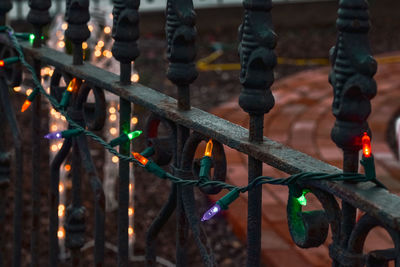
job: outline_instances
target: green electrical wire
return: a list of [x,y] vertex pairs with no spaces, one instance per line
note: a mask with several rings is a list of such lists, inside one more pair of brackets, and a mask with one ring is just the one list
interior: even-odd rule
[[[287,178],[274,178],[265,176],[261,176],[256,178],[246,186],[240,187],[229,184],[219,181],[211,181],[202,179],[198,180],[185,180],[175,176],[168,172],[166,172],[161,178],[170,180],[172,183],[184,186],[209,187],[211,186],[231,191],[234,190],[239,190],[240,194],[246,192],[260,185],[267,184],[287,186],[295,184],[299,182],[314,180],[347,181],[361,182],[370,181],[374,182],[379,186],[383,186],[375,179],[367,178],[365,175],[352,173],[339,173],[333,174],[305,172],[295,174]],[[99,143],[112,154],[116,156],[121,160],[133,162],[140,166],[142,166],[140,162],[133,157],[122,155],[109,144],[100,137],[88,130],[87,130],[71,119],[55,98],[50,95],[45,91],[40,82],[33,67],[25,60],[24,54],[22,48],[14,34],[13,28],[6,26],[6,30],[14,47],[18,53],[20,61],[32,75],[33,82],[43,95],[47,98],[54,108],[64,116],[70,125],[95,141]]]

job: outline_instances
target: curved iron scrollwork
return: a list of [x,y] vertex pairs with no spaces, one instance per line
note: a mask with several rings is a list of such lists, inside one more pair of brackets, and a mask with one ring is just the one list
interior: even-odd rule
[[[144,134],[146,139],[147,145],[153,147],[155,152],[152,158],[158,165],[162,166],[166,165],[171,162],[172,158],[175,162],[176,158],[175,151],[176,151],[175,144],[177,127],[172,122],[152,113],[147,119]],[[163,131],[167,133],[161,133],[163,129]]]
[[[184,186],[181,191],[182,200],[185,217],[193,234],[195,242],[200,252],[203,262],[207,266],[215,266],[215,261],[213,255],[207,240],[206,235],[200,225],[195,203],[193,187],[189,186]],[[173,186],[168,200],[161,210],[159,214],[154,220],[147,233],[146,242],[146,260],[149,267],[155,264],[156,255],[155,240],[159,232],[176,208],[177,191],[175,186]],[[179,168],[175,166],[174,162],[171,162],[172,172],[180,178],[189,179],[195,179],[193,172],[197,171],[194,158],[197,147],[203,141],[209,140],[206,137],[196,132],[190,135],[185,144],[182,154],[182,159]],[[155,115],[151,115],[148,120],[146,126],[146,131],[147,141],[150,146],[162,142],[161,140],[175,140],[176,131],[173,124]],[[225,181],[226,171],[226,161],[223,146],[218,142],[214,140],[213,153],[214,180]],[[165,149],[165,146],[160,146],[154,145],[155,155],[164,155],[165,158],[158,156],[164,164],[171,160],[175,156],[170,154],[174,149],[169,149],[163,152],[156,151],[160,149]],[[158,130],[160,123],[164,123],[169,130],[169,137],[158,138]],[[215,194],[219,192],[220,188],[203,188],[202,191],[207,194]]]
[[370,101],[377,93],[376,83],[373,78],[377,68],[377,64],[371,54],[368,38],[369,25],[368,3],[364,0],[351,1],[341,0],[339,6],[337,25],[339,30],[337,44],[331,50],[330,55],[333,68],[329,76],[329,80],[334,89],[334,99],[332,108],[336,121],[331,133],[332,139],[339,147],[346,151],[357,151],[361,149],[361,138],[364,131],[370,133],[368,124],[366,120],[371,111],[371,106]]
[[[191,171],[193,174],[193,178],[198,179],[198,173],[200,168],[199,164],[199,160],[195,159],[195,153],[198,146],[202,141],[206,141],[209,139],[201,134],[197,132],[193,132],[187,140],[184,147],[181,168],[186,171]],[[214,168],[213,180],[220,181],[224,182],[226,178],[226,170],[227,172],[226,163],[226,159],[224,149],[222,144],[216,141],[213,141],[212,163],[212,167]],[[216,194],[220,192],[222,188],[208,187],[203,187],[199,189],[206,194]]]
[[[388,266],[389,262],[393,261],[397,267],[400,262],[400,250],[399,246],[400,238],[400,233],[386,226],[376,218],[365,213],[360,219],[355,226],[350,236],[347,250],[335,244],[330,245],[330,254],[333,259],[344,266]],[[375,250],[369,252],[363,253],[363,248],[367,237],[371,230],[376,227],[383,227],[389,234],[394,244],[394,248]]]
[[[287,206],[287,214],[289,230],[293,240],[299,247],[304,248],[317,247],[324,243],[328,235],[329,225],[331,226],[333,242],[335,244],[339,242],[341,213],[338,203],[332,195],[314,187],[297,184],[289,187],[289,196]],[[322,205],[324,210],[316,210],[304,212],[303,213],[301,205],[296,198],[300,197],[305,189],[309,190],[311,193],[315,195]]]
[[[166,165],[171,162],[176,162],[176,157],[174,145],[176,138],[176,126],[171,122],[152,113],[147,119],[144,133],[147,145],[154,148],[153,160],[161,166]],[[177,198],[177,189],[173,184],[168,199],[161,209],[157,216],[153,221],[147,231],[146,236],[146,262],[147,266],[155,266],[156,262],[156,240],[158,234],[171,216],[176,208]],[[165,134],[161,135],[161,125],[163,126]]]
[[[84,216],[84,208],[81,204],[80,196],[81,178],[80,168],[82,163],[89,177],[92,190],[94,194],[95,210],[95,260],[96,266],[102,266],[104,259],[104,234],[105,212],[105,198],[103,188],[100,180],[97,174],[95,166],[92,160],[86,137],[81,135],[70,138],[65,138],[62,147],[54,159],[51,165],[51,181],[54,181],[51,186],[50,240],[50,244],[54,245],[56,251],[50,251],[51,258],[50,261],[51,266],[56,266],[58,260],[56,254],[58,245],[57,240],[57,228],[58,220],[56,212],[59,200],[58,181],[59,183],[59,169],[72,147],[73,159],[72,165],[73,175],[73,197],[72,206],[68,207],[66,215],[66,245],[72,252],[72,260],[76,263],[80,261],[80,250],[84,244],[84,231],[85,227]],[[98,130],[102,128],[104,124],[106,107],[104,93],[100,88],[93,88],[87,83],[83,83],[76,91],[68,104],[67,111],[71,118],[83,126],[87,125],[93,130]],[[50,82],[50,93],[60,101],[62,94],[66,89],[66,86],[61,85],[62,78],[67,85],[72,77],[56,69]],[[88,106],[86,102],[89,94],[92,89],[95,102]],[[51,245],[50,249],[54,249]]]

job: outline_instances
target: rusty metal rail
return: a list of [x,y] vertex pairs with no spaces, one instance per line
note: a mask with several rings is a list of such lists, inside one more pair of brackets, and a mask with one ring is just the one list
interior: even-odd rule
[[[84,81],[66,109],[68,116],[81,126],[91,130],[99,130],[103,128],[105,113],[104,90],[120,97],[120,132],[128,132],[131,113],[131,103],[142,106],[152,113],[146,124],[147,142],[154,146],[160,165],[169,165],[174,176],[190,180],[196,179],[192,167],[195,150],[200,142],[210,138],[215,141],[214,167],[216,180],[225,180],[226,163],[223,144],[248,155],[248,179],[249,183],[262,174],[262,164],[266,163],[289,174],[304,172],[340,173],[342,170],[278,143],[263,136],[263,117],[273,108],[275,101],[270,89],[274,80],[273,69],[277,62],[274,51],[276,36],[272,29],[271,14],[272,0],[245,0],[243,4],[245,11],[243,22],[239,31],[240,43],[239,50],[241,65],[240,81],[243,87],[238,104],[250,115],[250,128],[246,129],[190,105],[190,84],[198,77],[195,65],[195,15],[192,1],[167,0],[167,55],[169,62],[167,77],[177,86],[177,100],[140,84],[130,84],[132,62],[140,55],[137,45],[139,0],[114,0],[113,55],[121,64],[121,74],[117,75],[82,61],[82,43],[90,36],[87,24],[90,15],[87,0],[67,0],[66,19],[69,25],[65,35],[74,45],[72,57],[44,46],[37,37],[32,47],[28,42],[22,43],[25,56],[31,60],[34,70],[39,78],[41,65],[49,65],[55,68],[50,90],[52,95],[59,100],[65,88],[60,83],[62,76],[66,82],[74,77]],[[400,198],[370,182],[303,181],[290,190],[310,190],[322,204],[323,210],[303,212],[295,200],[295,193],[289,192],[287,213],[289,228],[294,242],[302,248],[315,247],[325,242],[330,227],[332,234],[330,253],[334,266],[383,266],[392,261],[400,267]],[[339,30],[337,44],[331,51],[332,70],[329,80],[334,89],[333,113],[337,119],[332,131],[332,139],[343,151],[343,171],[357,173],[362,134],[370,131],[366,120],[371,111],[370,100],[376,95],[376,85],[373,76],[376,71],[376,62],[370,54],[367,33],[369,29],[368,5],[365,0],[340,0],[337,24]],[[93,192],[95,236],[93,261],[95,266],[104,266],[105,232],[104,192],[93,162],[85,135],[65,138],[62,147],[51,164],[49,206],[49,266],[56,267],[59,262],[57,238],[60,166],[68,154],[72,153],[72,204],[66,212],[66,246],[71,253],[71,266],[79,266],[82,262],[82,249],[85,243],[85,209],[80,195],[82,190],[81,179],[83,170],[88,174]],[[146,259],[147,266],[156,266],[156,239],[159,232],[175,210],[177,218],[176,266],[188,266],[187,252],[188,231],[192,231],[194,239],[205,266],[216,266],[211,249],[204,244],[206,237],[201,227],[194,201],[193,186],[178,184],[172,186],[169,199],[148,229]],[[9,104],[8,87],[21,83],[21,68],[16,65],[0,72],[0,81],[2,116],[6,118],[12,129],[18,171],[14,180],[14,218],[13,267],[21,266],[22,167],[21,140],[14,112]],[[129,163],[121,160],[119,164],[119,197],[117,255],[119,267],[129,266],[128,245]],[[260,266],[261,230],[261,186],[249,188],[247,267]],[[39,229],[41,169],[32,164],[32,201],[31,266],[39,266],[41,260],[38,253],[40,246]],[[394,248],[363,253],[363,245],[370,230],[377,226],[384,226],[393,240]],[[28,21],[33,25],[36,36],[41,36],[43,26],[49,23],[50,0],[31,0]],[[10,162],[0,141],[0,188],[3,192],[8,187]],[[40,128],[40,97],[33,100],[32,119],[32,140],[37,141],[44,134]],[[0,25],[5,24],[5,15],[11,8],[11,1],[3,1],[0,5]],[[90,90],[95,98],[91,116],[86,116],[84,108]],[[161,122],[171,131],[168,138],[157,137],[157,129]],[[32,146],[32,158],[38,158],[43,152],[39,141]],[[6,37],[0,35],[0,42],[11,55],[15,54]],[[129,143],[119,146],[120,155],[129,155],[131,149]],[[203,193],[218,193],[218,188],[202,188]],[[366,213],[356,222],[356,208]],[[0,244],[0,267],[3,259],[4,244]],[[4,211],[0,209],[0,225],[4,224]],[[5,200],[2,193],[0,204],[4,206]],[[343,202],[340,207],[337,198]]]

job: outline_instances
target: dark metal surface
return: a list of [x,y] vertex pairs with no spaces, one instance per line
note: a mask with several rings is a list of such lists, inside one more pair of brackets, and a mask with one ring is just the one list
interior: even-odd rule
[[22,231],[23,227],[22,216],[23,207],[22,203],[23,169],[24,166],[23,161],[22,142],[20,130],[17,121],[15,113],[10,101],[7,83],[3,73],[0,76],[0,96],[2,108],[12,133],[12,138],[15,151],[15,163],[16,171],[13,184],[14,188],[14,199],[13,222],[13,241],[12,266],[17,267],[21,266],[21,253]]
[[[40,140],[42,136],[41,131],[41,96],[37,95],[33,101],[31,109],[32,133],[31,138],[36,141],[32,143],[32,159],[37,159],[32,161],[32,222],[31,245],[31,266],[33,267],[40,266],[39,258],[40,238],[40,210],[40,184],[41,186],[40,178],[41,172],[39,163],[41,160],[41,144]],[[34,47],[40,47],[42,42],[42,30],[43,26],[47,25],[51,20],[49,13],[49,9],[51,5],[51,0],[33,0],[29,2],[30,10],[27,17],[27,21],[33,25],[35,37],[33,44]],[[33,64],[36,74],[40,76],[41,64],[40,59],[34,59]]]
[[[71,118],[91,130],[102,130],[104,123],[106,106],[104,90],[120,96],[120,133],[130,132],[131,103],[145,107],[152,112],[145,131],[148,145],[154,148],[153,160],[161,165],[169,165],[174,176],[189,180],[198,179],[198,160],[194,156],[200,142],[212,139],[214,143],[213,157],[214,179],[224,181],[226,173],[224,144],[249,156],[249,182],[262,174],[262,164],[266,163],[290,174],[301,172],[315,172],[336,173],[342,170],[263,137],[264,116],[275,104],[270,88],[274,80],[273,71],[276,61],[274,50],[276,38],[271,21],[271,1],[244,0],[244,19],[239,31],[240,43],[239,50],[241,65],[240,81],[243,87],[238,103],[250,116],[249,130],[190,106],[190,84],[198,77],[195,65],[195,15],[192,1],[180,0],[168,0],[166,14],[167,55],[169,62],[167,76],[177,87],[177,100],[139,84],[131,84],[132,63],[139,55],[138,45],[139,0],[114,0],[113,35],[115,42],[111,52],[120,63],[121,74],[116,75],[89,64],[83,64],[81,43],[89,37],[87,23],[89,19],[88,0],[67,0],[66,19],[69,25],[66,35],[74,44],[73,57],[46,47],[40,47],[42,27],[49,22],[48,10],[51,0],[31,0],[28,21],[34,25],[36,37],[33,49],[27,42],[23,44],[25,53],[31,58],[36,71],[39,75],[41,64],[53,65],[56,69],[51,81],[51,95],[60,100],[65,87],[60,85],[61,77],[68,83],[73,76],[86,81],[73,96],[67,109]],[[333,234],[329,252],[335,266],[386,266],[391,260],[400,267],[400,198],[370,182],[357,183],[317,181],[304,181],[290,186],[287,210],[289,229],[294,242],[301,248],[315,247],[325,242],[330,228]],[[369,28],[368,5],[365,0],[341,0],[339,4],[338,37],[336,46],[331,50],[332,70],[329,78],[334,90],[333,113],[337,119],[332,130],[332,139],[343,151],[343,171],[357,172],[362,132],[371,134],[366,120],[371,111],[370,101],[376,93],[376,85],[373,76],[376,71],[376,62],[371,56],[367,35]],[[49,266],[56,267],[58,263],[58,216],[60,167],[72,149],[72,204],[66,211],[66,246],[71,251],[71,266],[81,266],[83,254],[81,250],[85,243],[85,209],[82,204],[83,168],[89,178],[94,197],[95,225],[94,267],[104,266],[105,218],[104,193],[92,159],[86,136],[78,135],[64,140],[63,145],[51,164],[49,206]],[[177,266],[189,266],[186,250],[189,243],[194,241],[205,266],[215,266],[216,262],[197,214],[193,186],[172,186],[168,200],[149,228],[146,237],[146,266],[156,266],[156,247],[158,234],[176,209],[176,262]],[[0,72],[1,118],[6,118],[13,134],[17,170],[14,182],[14,219],[13,267],[19,267],[21,262],[22,200],[22,146],[16,119],[9,100],[8,87],[19,83],[18,65]],[[128,236],[129,162],[119,161],[118,266],[129,266]],[[260,266],[261,222],[261,186],[249,191],[248,208],[248,251],[247,266]],[[39,266],[40,197],[39,184],[43,183],[38,164],[32,164],[32,209],[31,266]],[[363,252],[364,243],[371,229],[378,226],[385,228],[394,242],[394,248]],[[40,158],[40,112],[40,96],[36,98],[31,108],[32,116],[33,158]],[[323,209],[303,212],[296,198],[303,189],[308,189],[321,203]],[[9,163],[4,144],[0,143],[0,190],[4,191],[8,183]],[[0,25],[11,7],[9,0],[0,3]],[[3,56],[13,53],[5,37],[0,35]],[[0,194],[0,227],[4,222],[3,207],[6,199]],[[120,154],[130,155],[130,142],[119,146]],[[366,212],[359,221],[355,220],[356,208]],[[95,103],[86,103],[89,91],[93,92]],[[204,188],[203,193],[218,193],[217,188]],[[167,135],[159,136],[160,125],[168,131]],[[2,263],[3,250],[0,244],[0,267]],[[337,199],[343,201],[340,208]]]
[[[139,16],[138,11],[140,0],[115,0],[113,11],[113,23],[112,36],[115,41],[112,48],[113,55],[120,63],[120,72],[119,83],[122,85],[129,85],[131,82],[132,62],[139,56],[139,52],[137,44],[137,40],[139,37]],[[128,213],[129,201],[129,181],[130,171],[129,162],[120,160],[119,165],[118,210],[118,267],[124,267],[128,266],[129,256],[129,242],[128,238],[129,217]],[[126,133],[130,133],[131,103],[120,96],[119,123],[119,130],[120,134]],[[119,153],[125,155],[129,155],[131,149],[130,142],[119,145]]]
[[90,18],[89,9],[89,0],[66,0],[66,8],[65,19],[68,23],[68,27],[65,32],[65,36],[73,43],[73,65],[79,65],[83,64],[83,57],[82,42],[86,41],[89,38],[90,34],[87,24]]
[[[78,77],[109,91],[144,107],[159,115],[210,137],[230,147],[253,157],[289,174],[297,173],[302,171],[311,172],[317,172],[336,173],[342,170],[307,155],[264,137],[262,144],[253,144],[248,141],[249,132],[244,128],[196,108],[192,107],[190,111],[180,111],[176,109],[176,100],[166,95],[139,84],[134,84],[123,86],[118,83],[119,77],[113,74],[89,64],[81,66],[73,66],[65,64],[71,56],[46,48],[34,49],[26,47],[25,51],[30,52],[33,56],[42,58],[43,62],[53,65]],[[394,207],[400,205],[400,199],[386,190],[377,187],[371,182],[361,183],[357,185],[338,182],[317,182],[319,186],[355,205],[379,215],[400,230],[400,210]]]
[[[343,150],[343,171],[357,173],[359,158],[358,153],[362,146],[361,139],[364,132],[371,133],[366,120],[371,111],[371,107],[370,100],[376,95],[377,89],[373,76],[376,72],[377,68],[377,63],[372,57],[369,45],[368,36],[370,25],[368,9],[368,2],[364,0],[340,0],[339,5],[337,24],[338,31],[337,43],[331,50],[331,59],[333,68],[328,78],[334,89],[334,97],[332,108],[336,121],[331,133],[332,139],[338,147]],[[356,223],[356,217],[357,211],[356,207],[343,199],[342,204],[341,233],[340,244],[333,243],[332,247],[340,247],[346,252],[348,248],[348,243]],[[341,266],[346,265],[349,260],[346,253],[341,257],[334,257],[334,266]]]

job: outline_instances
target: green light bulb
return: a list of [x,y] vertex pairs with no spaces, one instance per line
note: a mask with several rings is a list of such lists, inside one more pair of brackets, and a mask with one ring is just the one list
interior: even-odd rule
[[309,191],[310,190],[303,190],[302,195],[303,196],[298,197],[297,200],[300,205],[305,206],[307,205],[307,200],[305,196]]
[[29,41],[31,44],[32,45],[35,39],[35,35],[34,34],[30,34],[29,37]]
[[127,134],[127,135],[129,139],[130,140],[131,140],[141,135],[142,133],[142,131],[138,130],[133,132]]

